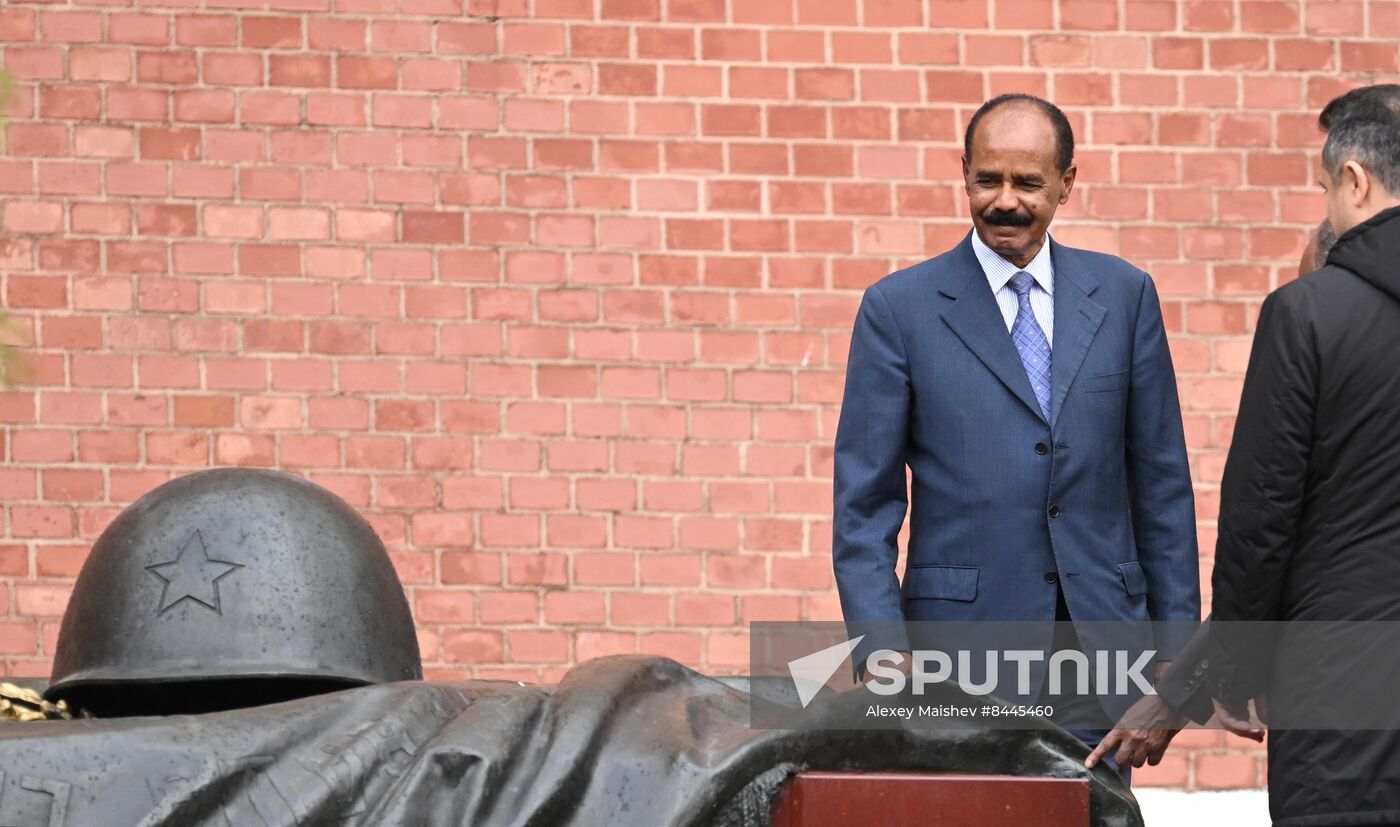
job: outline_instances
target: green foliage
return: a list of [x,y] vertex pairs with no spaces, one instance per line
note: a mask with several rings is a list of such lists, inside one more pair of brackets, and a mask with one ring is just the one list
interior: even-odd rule
[[[15,381],[15,375],[20,367],[19,363],[20,359],[18,350],[12,345],[0,342],[0,390],[11,388]],[[9,327],[9,319],[4,309],[0,307],[0,334],[4,333]]]
[[8,122],[6,113],[16,94],[13,79],[4,67],[0,65],[0,152],[4,152],[6,135],[5,128]]
[[[7,70],[0,66],[0,127],[3,127],[7,120],[5,112],[15,95],[13,80]],[[3,133],[0,133],[0,139],[3,139]]]
[[[4,307],[0,305],[0,389],[6,389],[13,385],[19,365],[20,354],[14,346],[5,342],[5,335],[10,327],[10,320]],[[5,113],[15,94],[12,77],[0,66],[0,151],[3,151],[7,120]],[[0,236],[0,256],[4,255],[10,245],[8,240]]]

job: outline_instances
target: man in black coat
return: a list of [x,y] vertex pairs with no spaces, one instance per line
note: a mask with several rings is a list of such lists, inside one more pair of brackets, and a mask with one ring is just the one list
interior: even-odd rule
[[[1204,726],[1215,714],[1207,678],[1209,672],[1209,617],[1153,686],[1157,694],[1144,696],[1127,711],[1085,761],[1090,769],[1111,754],[1119,767],[1139,767],[1159,764],[1172,740],[1190,721]],[[1328,221],[1324,219],[1309,237],[1299,261],[1297,275],[1301,278],[1325,266],[1336,235]],[[1231,729],[1236,734],[1255,741],[1263,741],[1263,729],[1252,725]]]
[[[1400,620],[1400,351],[1400,85],[1356,89],[1330,102],[1319,119],[1327,134],[1320,180],[1327,192],[1329,222],[1338,235],[1324,268],[1272,292],[1262,305],[1223,482],[1213,587],[1210,681],[1218,715],[1227,726],[1239,726],[1248,716],[1248,700],[1266,693],[1275,712],[1308,681],[1340,671],[1360,676],[1377,665],[1347,654],[1325,665],[1242,621],[1311,621]],[[1272,729],[1268,737],[1270,808],[1276,826],[1400,824],[1400,739],[1395,730]]]

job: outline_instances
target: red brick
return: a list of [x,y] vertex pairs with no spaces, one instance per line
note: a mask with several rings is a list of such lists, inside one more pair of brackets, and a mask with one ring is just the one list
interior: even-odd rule
[[1210,41],[1210,67],[1215,70],[1259,70],[1269,68],[1269,42],[1258,39],[1222,39]]
[[1256,787],[1259,783],[1259,760],[1249,754],[1227,754],[1215,755],[1207,754],[1196,757],[1196,769],[1197,784],[1206,789],[1235,789]]
[[147,51],[137,51],[137,77],[140,81],[153,83],[178,85],[193,84],[198,81],[198,69],[195,55],[169,52]]
[[1310,0],[1305,6],[1304,33],[1316,36],[1358,35],[1363,34],[1366,4],[1359,0]]
[[[1065,241],[1130,257],[1157,278],[1202,488],[1197,505],[1206,542],[1259,297],[1289,275],[1304,229],[1317,220],[1315,111],[1334,95],[1395,68],[1400,2],[1341,0],[1064,0],[813,0],[733,5],[714,0],[607,0],[596,10],[588,0],[404,0],[401,19],[307,15],[284,2],[259,12],[177,14],[18,6],[0,11],[7,65],[20,82],[0,175],[5,227],[21,239],[4,252],[6,297],[35,390],[0,394],[10,469],[0,473],[9,545],[0,547],[0,575],[70,578],[116,509],[173,474],[214,463],[304,467],[370,517],[413,595],[432,675],[556,679],[577,659],[618,652],[662,654],[712,669],[746,664],[747,643],[728,626],[757,618],[840,618],[831,584],[829,516],[833,436],[858,293],[883,274],[951,246],[966,233],[957,144],[971,107],[1002,91],[1033,91],[1066,105],[1080,139],[1081,191],[1060,214]],[[1259,756],[1231,752],[1217,734],[1183,734],[1147,784],[1223,788],[1260,783]],[[12,674],[42,673],[64,585],[20,583],[3,598],[21,654],[0,659]],[[483,623],[551,624],[510,639]],[[424,24],[465,11],[475,19]]]
[[181,16],[175,20],[175,39],[177,44],[192,46],[214,46],[231,47],[237,44],[237,21],[233,16],[195,15]]
[[231,427],[234,423],[234,401],[232,397],[224,396],[180,396],[174,398],[174,424],[178,427]]
[[988,24],[987,4],[979,0],[931,0],[927,20],[931,26],[938,28],[982,28]]
[[442,643],[443,653],[451,662],[472,664],[501,662],[504,655],[504,635],[498,631],[482,630],[450,629],[444,633]]
[[10,532],[15,538],[73,538],[76,525],[72,508],[62,506],[14,505],[9,508]]
[[330,85],[331,73],[330,57],[303,55],[283,55],[273,54],[268,57],[269,72],[268,77],[270,85],[294,87],[325,87]]
[[[102,419],[102,399],[97,393],[67,392],[46,392],[39,396],[39,421],[48,424],[86,425],[99,423]],[[71,439],[65,434],[56,434],[52,432],[39,431],[31,435],[25,433],[24,437],[32,437],[37,441],[50,442],[62,451],[64,456],[69,455]],[[21,441],[21,434],[14,434],[15,441]]]
[[38,652],[38,628],[34,621],[17,621],[15,622],[0,622],[0,653],[7,654],[32,655]]
[[475,625],[475,596],[472,592],[457,590],[417,589],[414,595],[414,618],[420,622],[441,623],[471,625]]
[[[0,33],[4,31],[3,40],[15,42],[23,42],[35,39],[36,31],[36,14],[33,9],[11,9],[0,12]],[[98,28],[100,32],[100,18]]]

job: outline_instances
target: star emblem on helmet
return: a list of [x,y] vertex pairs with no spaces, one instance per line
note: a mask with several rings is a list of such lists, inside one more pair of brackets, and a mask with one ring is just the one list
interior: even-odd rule
[[158,614],[164,613],[182,600],[189,599],[221,614],[218,581],[244,566],[227,561],[209,558],[201,533],[196,531],[181,549],[176,558],[167,562],[150,565],[145,568],[163,583],[161,599]]

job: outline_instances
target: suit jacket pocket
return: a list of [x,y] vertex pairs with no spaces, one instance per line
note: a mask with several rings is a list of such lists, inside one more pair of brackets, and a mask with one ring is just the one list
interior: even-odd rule
[[976,599],[980,570],[977,566],[917,565],[908,567],[905,575],[904,592],[909,599],[944,599],[970,602]]
[[1145,595],[1148,589],[1145,573],[1139,562],[1133,561],[1118,564],[1125,590],[1130,596]]
[[1130,371],[1125,370],[1112,373],[1084,377],[1079,380],[1080,388],[1087,393],[1121,392],[1127,388],[1130,375]]

